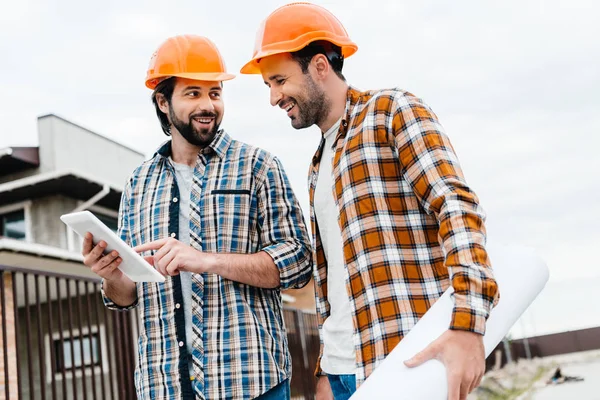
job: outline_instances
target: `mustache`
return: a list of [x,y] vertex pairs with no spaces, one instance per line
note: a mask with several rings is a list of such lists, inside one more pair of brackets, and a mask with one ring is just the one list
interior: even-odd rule
[[286,104],[290,102],[294,102],[295,104],[299,104],[298,103],[295,98],[291,97],[288,97],[281,100],[280,99],[279,106]]
[[206,112],[201,112],[190,115],[190,119],[197,118],[216,118],[217,116],[218,115],[214,112],[204,111]]

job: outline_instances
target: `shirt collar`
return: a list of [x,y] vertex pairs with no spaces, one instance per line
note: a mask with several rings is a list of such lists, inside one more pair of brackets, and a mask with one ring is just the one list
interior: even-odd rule
[[[209,154],[212,150],[220,159],[224,158],[232,142],[232,139],[230,135],[222,129],[218,131],[213,140],[209,145],[202,150],[202,154]],[[156,151],[155,156],[159,156],[164,158],[168,158],[172,153],[172,141],[170,140],[161,145],[159,149]]]

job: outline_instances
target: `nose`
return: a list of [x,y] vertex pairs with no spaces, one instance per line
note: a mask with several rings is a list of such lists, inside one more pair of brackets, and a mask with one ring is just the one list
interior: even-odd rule
[[282,97],[282,95],[280,91],[276,88],[272,87],[270,89],[270,102],[272,106],[274,106],[278,105]]
[[215,110],[214,105],[212,99],[208,96],[201,96],[198,101],[198,108],[203,111],[209,111],[211,112]]

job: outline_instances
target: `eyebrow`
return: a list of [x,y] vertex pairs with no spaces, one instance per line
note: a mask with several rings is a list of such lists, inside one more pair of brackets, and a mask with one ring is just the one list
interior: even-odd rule
[[[191,90],[197,90],[202,91],[203,89],[203,87],[197,86],[187,86],[184,90],[184,91]],[[219,86],[217,86],[210,88],[209,91],[216,91],[216,90],[220,91],[223,89]]]

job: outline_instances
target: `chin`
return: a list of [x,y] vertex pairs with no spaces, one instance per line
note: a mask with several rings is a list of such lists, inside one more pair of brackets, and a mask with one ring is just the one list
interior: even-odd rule
[[292,121],[291,123],[292,127],[296,129],[297,130],[304,129],[310,127],[311,125],[304,124],[306,123]]

